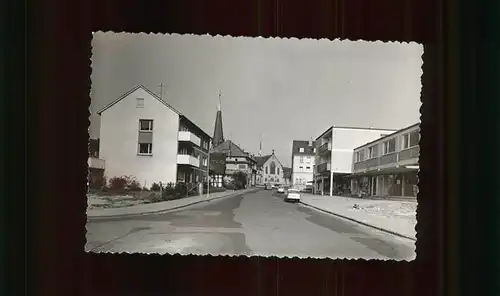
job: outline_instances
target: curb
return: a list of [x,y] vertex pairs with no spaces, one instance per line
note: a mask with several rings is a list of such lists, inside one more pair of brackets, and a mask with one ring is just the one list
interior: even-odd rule
[[319,211],[334,215],[339,217],[345,219],[361,224],[365,226],[373,228],[378,230],[384,232],[400,237],[408,239],[415,241],[417,241],[417,239],[412,237],[395,232],[387,229],[369,224],[350,217],[339,214],[325,210],[323,209],[300,201],[300,203],[307,206],[315,209]]
[[[198,201],[175,207],[166,209],[152,211],[148,212],[129,214],[114,215],[100,216],[88,216],[87,214],[87,220],[90,221],[94,221],[107,219],[118,218],[135,217],[147,215],[156,214],[164,212],[167,212],[186,207],[201,203],[214,201],[223,198],[234,196],[242,193],[241,191],[234,191],[236,192],[226,195],[209,199],[203,200]],[[254,190],[249,190],[243,193],[257,191],[256,189]]]

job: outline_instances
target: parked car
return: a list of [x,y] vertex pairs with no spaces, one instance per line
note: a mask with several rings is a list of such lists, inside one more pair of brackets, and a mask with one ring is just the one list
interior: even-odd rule
[[287,194],[285,198],[285,202],[299,202],[301,197],[299,190],[291,188],[292,189],[288,189]]
[[265,190],[271,190],[274,188],[269,184],[268,183],[265,187]]
[[280,186],[277,191],[279,193],[285,193],[285,188],[282,186]]

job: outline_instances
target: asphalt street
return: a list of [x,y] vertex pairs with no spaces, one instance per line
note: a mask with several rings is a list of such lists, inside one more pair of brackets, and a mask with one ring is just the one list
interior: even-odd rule
[[134,217],[113,218],[88,222],[86,251],[98,252],[155,253],[162,254],[171,253],[207,255],[249,255],[291,257],[384,259],[411,260],[415,258],[415,242],[383,232],[309,208],[301,204],[284,202],[283,196],[273,191],[259,191],[225,198],[184,208],[173,212]]

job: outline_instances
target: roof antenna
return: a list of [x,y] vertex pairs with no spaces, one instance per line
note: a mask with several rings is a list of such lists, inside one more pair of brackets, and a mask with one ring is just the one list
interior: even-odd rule
[[161,83],[159,84],[160,90],[160,99],[163,100],[163,96],[162,98],[163,94],[163,85],[164,87],[163,83]]

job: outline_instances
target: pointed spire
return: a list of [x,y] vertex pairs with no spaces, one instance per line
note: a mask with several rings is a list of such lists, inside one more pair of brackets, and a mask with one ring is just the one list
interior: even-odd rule
[[213,147],[215,147],[219,145],[224,142],[223,129],[222,117],[221,106],[220,101],[221,103],[221,97],[220,99],[221,93],[219,89],[219,102],[218,109],[215,122],[213,140]]

